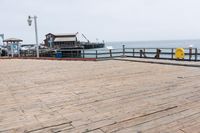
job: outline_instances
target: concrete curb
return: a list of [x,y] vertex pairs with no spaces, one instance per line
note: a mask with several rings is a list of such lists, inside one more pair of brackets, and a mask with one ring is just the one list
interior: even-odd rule
[[51,60],[66,61],[96,61],[96,58],[58,58],[44,57],[37,58],[35,57],[16,57],[12,58],[10,57],[6,57],[4,58],[0,58],[1,59],[27,59],[42,60]]

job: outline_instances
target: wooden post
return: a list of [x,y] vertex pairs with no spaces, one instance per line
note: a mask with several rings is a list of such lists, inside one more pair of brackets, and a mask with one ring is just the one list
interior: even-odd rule
[[174,49],[172,47],[171,52],[171,59],[175,58],[174,57]]
[[110,51],[110,56],[112,59],[112,50],[110,48],[109,53]]
[[143,51],[141,49],[140,52],[140,58],[142,58]]
[[195,48],[195,61],[199,60],[198,59],[198,50],[199,49]]
[[189,48],[189,60],[193,59],[192,58],[192,48]]
[[133,49],[133,58],[135,55],[135,49]]
[[98,57],[98,51],[96,49],[96,60]]
[[160,49],[156,49],[156,53],[155,58],[157,59],[161,58],[160,57],[161,50]]
[[125,45],[123,45],[123,56],[125,56]]

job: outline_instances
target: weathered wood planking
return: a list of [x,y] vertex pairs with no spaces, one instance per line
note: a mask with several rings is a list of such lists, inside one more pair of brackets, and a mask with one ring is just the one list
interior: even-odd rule
[[200,132],[200,86],[199,81],[200,73],[199,68],[186,67],[180,66],[170,66],[154,64],[149,64],[130,62],[112,61],[112,60],[100,62],[78,62],[30,60],[2,60],[0,68],[0,132],[5,133],[53,133],[61,132],[66,133],[79,133],[83,132],[96,133],[109,133],[113,132],[122,133],[138,132],[157,133],[196,133]]

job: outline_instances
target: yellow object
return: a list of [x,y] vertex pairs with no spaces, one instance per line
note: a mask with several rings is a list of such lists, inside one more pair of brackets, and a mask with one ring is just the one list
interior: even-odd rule
[[177,48],[175,54],[176,58],[179,59],[184,59],[185,55],[185,50],[182,48]]

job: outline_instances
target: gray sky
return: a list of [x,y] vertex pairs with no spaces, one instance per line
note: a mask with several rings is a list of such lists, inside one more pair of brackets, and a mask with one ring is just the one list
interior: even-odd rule
[[1,8],[0,17],[0,33],[4,33],[6,38],[15,37],[23,39],[25,43],[35,43],[34,26],[29,27],[27,23],[27,15],[38,15],[38,21],[39,39],[41,43],[44,38],[46,33],[71,33],[77,32],[84,33],[91,41],[95,41],[96,39],[108,41],[127,41],[150,40],[187,39],[200,39],[200,0],[0,0],[0,10]]

